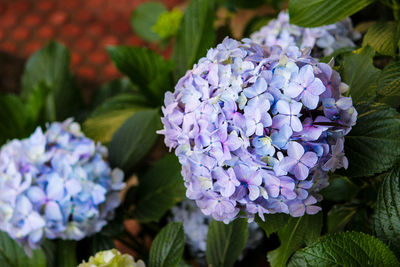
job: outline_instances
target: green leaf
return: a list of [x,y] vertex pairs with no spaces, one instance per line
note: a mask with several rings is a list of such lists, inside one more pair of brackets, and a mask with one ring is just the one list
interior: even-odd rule
[[376,207],[375,206],[374,223],[374,229],[378,238],[385,242],[396,254],[400,259],[400,167],[398,166],[390,171],[386,176],[379,190]]
[[20,138],[25,137],[30,134],[25,128],[26,123],[25,108],[23,103],[20,98],[14,95],[10,94],[0,95],[0,144],[4,143],[8,140],[14,138]]
[[341,20],[353,14],[367,6],[376,0],[306,0],[289,0],[289,7],[290,23],[298,25],[304,27],[314,27],[323,25],[332,24]]
[[356,185],[346,177],[338,175],[332,175],[334,176],[330,178],[330,182],[328,187],[324,188],[321,192],[322,196],[323,196],[324,200],[333,201],[335,202],[348,201],[352,199],[356,196],[359,191],[359,187]]
[[45,255],[42,250],[38,249],[33,251],[32,257],[28,257],[25,253],[24,249],[20,246],[19,246],[17,242],[12,239],[4,232],[0,232],[0,262],[2,267],[46,267],[46,259]]
[[153,242],[150,250],[149,261],[149,267],[173,267],[178,265],[182,258],[184,249],[185,241],[184,229],[182,223],[178,222],[172,222],[162,229],[156,237]]
[[342,80],[349,85],[350,89],[349,89],[348,93],[352,98],[354,103],[358,103],[362,101],[367,101],[372,99],[375,95],[375,90],[374,83],[376,86],[376,81],[381,71],[373,66],[373,57],[375,53],[373,48],[367,46],[358,50],[357,50],[350,54],[345,55],[344,59],[344,63],[343,70],[341,74]]
[[41,247],[44,253],[46,260],[46,266],[49,267],[53,267],[57,266],[56,263],[56,256],[57,258],[56,251],[56,240],[45,239],[41,244]]
[[358,206],[356,212],[346,226],[346,230],[352,231],[361,232],[368,234],[373,234],[373,219],[371,215],[370,214],[370,209],[371,208],[367,207]]
[[66,240],[62,240],[60,239],[56,241],[57,247],[56,254],[57,267],[76,267],[77,265],[76,252],[76,241]]
[[146,100],[142,95],[135,93],[123,93],[116,95],[108,99],[98,106],[89,116],[94,117],[105,114],[110,112],[123,110],[135,108],[137,109],[141,108],[145,108],[147,105]]
[[387,246],[375,237],[363,233],[355,232],[347,232],[338,234],[326,236],[319,241],[308,247],[298,251],[293,256],[289,264],[289,267],[297,267],[316,266],[320,267],[337,266],[352,266],[356,267],[375,266],[399,266],[399,263],[393,253]]
[[131,93],[135,92],[136,89],[129,79],[125,77],[126,78],[117,79],[102,85],[100,88],[95,91],[94,95],[91,100],[91,104],[94,108],[98,106],[110,98],[111,98],[119,94],[126,93]]
[[380,97],[379,102],[387,103],[396,108],[399,104],[400,90],[400,60],[395,60],[386,65],[382,71],[379,77],[377,87],[377,92]]
[[399,155],[400,157],[400,114],[394,109],[384,104],[376,103],[374,104],[363,104],[356,106],[359,115],[356,124],[345,138],[345,154],[349,161],[349,169],[343,173],[349,177],[355,177],[370,176],[376,173],[382,172],[393,166]]
[[142,176],[139,176],[139,180],[138,197],[139,201],[136,205],[133,216],[141,222],[159,221],[160,218],[171,208],[185,197],[185,189],[183,179],[181,175],[181,166],[176,156],[171,154],[168,154],[158,161],[154,165],[149,171]]
[[39,82],[35,88],[31,92],[26,100],[25,107],[25,114],[27,122],[26,123],[26,127],[33,130],[34,128],[47,122],[56,120],[55,119],[54,115],[56,110],[49,110],[46,106],[46,100],[50,90],[43,82]]
[[218,221],[212,220],[209,226],[207,236],[206,257],[208,264],[214,267],[222,267],[220,266],[228,267],[233,265],[240,255],[247,241],[248,235],[248,223],[246,219],[237,219],[227,224]]
[[287,261],[294,252],[305,245],[310,244],[318,239],[320,235],[322,227],[322,214],[321,212],[315,215],[305,215],[301,217],[297,218],[291,217],[286,225],[278,231],[278,235],[281,242],[281,246],[273,251],[268,253],[268,259],[272,267],[282,267],[286,266]]
[[90,117],[84,122],[83,127],[83,131],[88,137],[105,144],[111,141],[115,133],[127,119],[131,117],[138,109],[133,107],[132,108],[128,108],[120,110],[113,111],[103,114],[92,117]]
[[146,96],[150,103],[156,106],[163,103],[164,93],[172,88],[172,78],[171,73],[172,69],[172,65],[171,61],[167,61],[155,52],[144,47],[120,46],[109,46],[107,49],[112,60],[118,69],[120,71],[129,77],[133,83],[137,85],[140,91]]
[[83,130],[87,136],[97,141],[104,143],[108,143],[112,138],[112,137],[122,124],[138,110],[142,110],[146,108],[146,101],[143,96],[131,93],[122,93],[113,97],[112,97],[100,104],[90,115],[83,125]]
[[132,11],[131,20],[131,24],[135,32],[144,40],[150,42],[155,42],[161,40],[160,36],[151,29],[156,23],[158,19],[161,14],[167,11],[166,7],[162,3],[158,2],[147,2],[140,5]]
[[370,27],[367,32],[363,39],[363,46],[368,45],[375,49],[375,51],[383,55],[395,56],[396,52],[398,39],[397,36],[397,31],[398,31],[396,22],[392,21],[386,22],[379,22]]
[[128,172],[150,151],[157,138],[156,130],[159,130],[160,121],[159,114],[157,109],[150,109],[146,110],[142,110],[138,111],[124,122],[122,125],[113,136],[109,146],[109,159],[112,166],[117,166]]
[[336,205],[332,207],[332,208],[328,213],[327,219],[327,223],[328,233],[333,233],[341,231],[343,231],[345,227],[350,221],[357,211],[356,207],[346,206],[340,205]]
[[399,96],[400,94],[400,60],[395,60],[393,61],[392,61],[387,65],[385,67],[382,71],[379,77],[377,86],[378,88],[378,94],[386,96]]
[[185,74],[187,70],[192,68],[194,63],[200,58],[205,55],[209,48],[213,47],[215,38],[214,24],[215,14],[215,0],[192,0],[186,9],[180,26],[178,32],[173,52],[172,58],[176,64],[176,67],[174,73],[175,80],[177,80]]
[[47,109],[55,113],[56,120],[62,120],[68,117],[75,115],[82,105],[82,100],[80,92],[77,88],[75,83],[69,70],[70,59],[68,50],[61,44],[54,42],[50,42],[49,44],[37,52],[27,61],[22,78],[22,97],[27,100],[34,89],[42,82],[50,91],[47,102]]
[[262,221],[260,217],[256,216],[255,220],[258,225],[264,230],[267,236],[267,237],[281,229],[288,221],[290,217],[289,215],[281,213],[276,213],[278,214],[270,214],[264,215],[266,221]]

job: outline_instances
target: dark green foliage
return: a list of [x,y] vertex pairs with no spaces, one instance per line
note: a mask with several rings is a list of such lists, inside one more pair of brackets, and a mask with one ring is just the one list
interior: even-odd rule
[[246,219],[237,219],[232,222],[228,224],[221,222],[213,220],[211,221],[207,235],[207,241],[206,256],[208,264],[212,266],[219,267],[227,267],[232,266],[240,255],[247,241],[248,236],[247,221]]

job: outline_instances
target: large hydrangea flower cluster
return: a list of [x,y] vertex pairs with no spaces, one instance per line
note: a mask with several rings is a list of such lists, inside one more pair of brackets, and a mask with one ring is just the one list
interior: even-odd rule
[[44,134],[39,126],[29,138],[21,140],[13,140],[3,146],[0,151],[0,229],[7,232],[11,237],[24,245],[27,251],[38,246],[44,237],[52,239],[57,238],[79,240],[100,230],[113,215],[113,211],[120,203],[120,190],[124,187],[122,170],[117,169],[111,170],[105,159],[107,155],[107,149],[88,138],[80,131],[80,126],[69,119],[62,123],[56,122],[49,125]]
[[196,201],[203,213],[216,219],[228,223],[239,215],[246,216],[251,221],[257,213],[264,220],[264,214],[273,213],[288,213],[294,216],[301,216],[306,213],[313,214],[321,209],[315,205],[319,197],[316,193],[328,184],[327,171],[342,167],[347,167],[348,162],[343,152],[344,138],[356,121],[357,113],[352,104],[351,98],[340,95],[349,87],[341,82],[340,75],[327,64],[318,62],[297,47],[292,47],[282,50],[279,46],[263,47],[247,39],[240,42],[227,38],[214,49],[210,49],[206,57],[201,59],[176,85],[174,93],[166,92],[162,121],[165,128],[158,133],[164,134],[166,145],[175,151],[183,167],[182,172],[187,189],[186,196]]
[[356,45],[353,42],[361,38],[361,34],[353,30],[351,19],[347,18],[334,24],[312,28],[303,28],[289,23],[289,15],[287,11],[281,11],[277,19],[271,20],[266,26],[262,27],[259,31],[252,34],[251,39],[258,44],[268,46],[279,45],[284,49],[294,45],[298,46],[302,49],[307,48],[312,48],[312,56],[317,57],[330,55],[337,49],[345,47],[352,47]]
[[[194,203],[194,202],[186,199],[176,206],[171,209],[171,215],[169,219],[170,221],[183,222],[186,241],[192,254],[201,263],[205,263],[206,239],[209,225],[211,222],[211,218],[204,215]],[[262,240],[264,234],[255,222],[248,224],[248,238],[244,250],[252,249],[258,246]]]

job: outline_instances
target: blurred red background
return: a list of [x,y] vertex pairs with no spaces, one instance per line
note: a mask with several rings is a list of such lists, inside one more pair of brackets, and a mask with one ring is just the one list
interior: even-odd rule
[[[69,0],[65,1],[59,0],[0,0],[0,47],[1,59],[0,70],[0,91],[19,92],[20,77],[23,67],[24,61],[33,53],[51,40],[56,40],[67,46],[71,53],[71,67],[73,72],[78,78],[78,82],[83,85],[82,92],[86,98],[100,84],[120,76],[112,64],[105,50],[105,46],[118,44],[135,45],[146,45],[134,32],[130,25],[131,12],[139,5],[148,0]],[[179,4],[183,0],[160,0],[169,8]],[[171,51],[167,50],[161,52],[166,55]]]

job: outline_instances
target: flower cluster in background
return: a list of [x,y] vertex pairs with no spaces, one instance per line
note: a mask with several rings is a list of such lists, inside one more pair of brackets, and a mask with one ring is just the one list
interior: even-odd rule
[[6,232],[14,239],[24,244],[26,249],[35,248],[46,237],[50,239],[57,238],[79,240],[100,230],[113,216],[113,211],[120,203],[120,191],[125,185],[123,181],[123,172],[118,169],[111,170],[105,159],[108,153],[105,147],[84,136],[78,124],[69,119],[61,123],[56,122],[48,125],[47,130],[43,133],[40,127],[27,139],[10,141],[1,148],[0,153],[0,229]]
[[178,30],[180,24],[183,17],[183,13],[177,8],[175,8],[169,12],[167,11],[161,14],[158,19],[156,24],[152,27],[152,30],[156,33],[162,38],[165,39],[170,37],[176,34]]
[[289,14],[285,11],[281,11],[277,19],[271,20],[266,26],[262,27],[259,31],[252,34],[250,39],[259,44],[269,46],[278,45],[285,49],[294,45],[298,46],[302,49],[307,48],[312,48],[312,56],[317,57],[330,55],[337,49],[345,47],[353,47],[356,45],[352,42],[361,38],[361,34],[353,30],[351,19],[347,18],[334,24],[312,28],[303,28],[289,23]]
[[[169,219],[172,221],[183,222],[186,239],[185,243],[187,243],[192,254],[200,261],[205,261],[206,239],[209,225],[211,221],[211,218],[203,214],[193,201],[188,200],[184,200],[178,205],[172,208],[171,211],[172,213]],[[252,249],[258,246],[261,242],[264,235],[262,229],[254,222],[248,225],[248,237],[246,245],[244,250],[248,249]]]
[[317,213],[321,208],[315,205],[320,197],[317,192],[328,184],[327,171],[347,166],[348,162],[343,152],[344,138],[356,121],[357,113],[352,104],[352,98],[340,95],[349,87],[341,82],[340,75],[327,64],[318,62],[294,45],[284,50],[278,46],[268,47],[259,45],[246,38],[241,42],[227,38],[214,49],[209,50],[206,57],[202,58],[177,84],[174,93],[166,92],[162,121],[165,128],[158,133],[165,134],[165,144],[175,151],[183,167],[182,172],[187,189],[186,196],[195,201],[204,214],[211,215],[214,219],[228,223],[237,217],[240,211],[251,221],[257,213],[264,220],[264,214],[273,213],[287,213],[293,216]]
[[101,251],[90,257],[88,262],[81,263],[78,267],[145,267],[143,260],[134,261],[133,257],[127,254],[121,254],[116,248],[111,250]]

